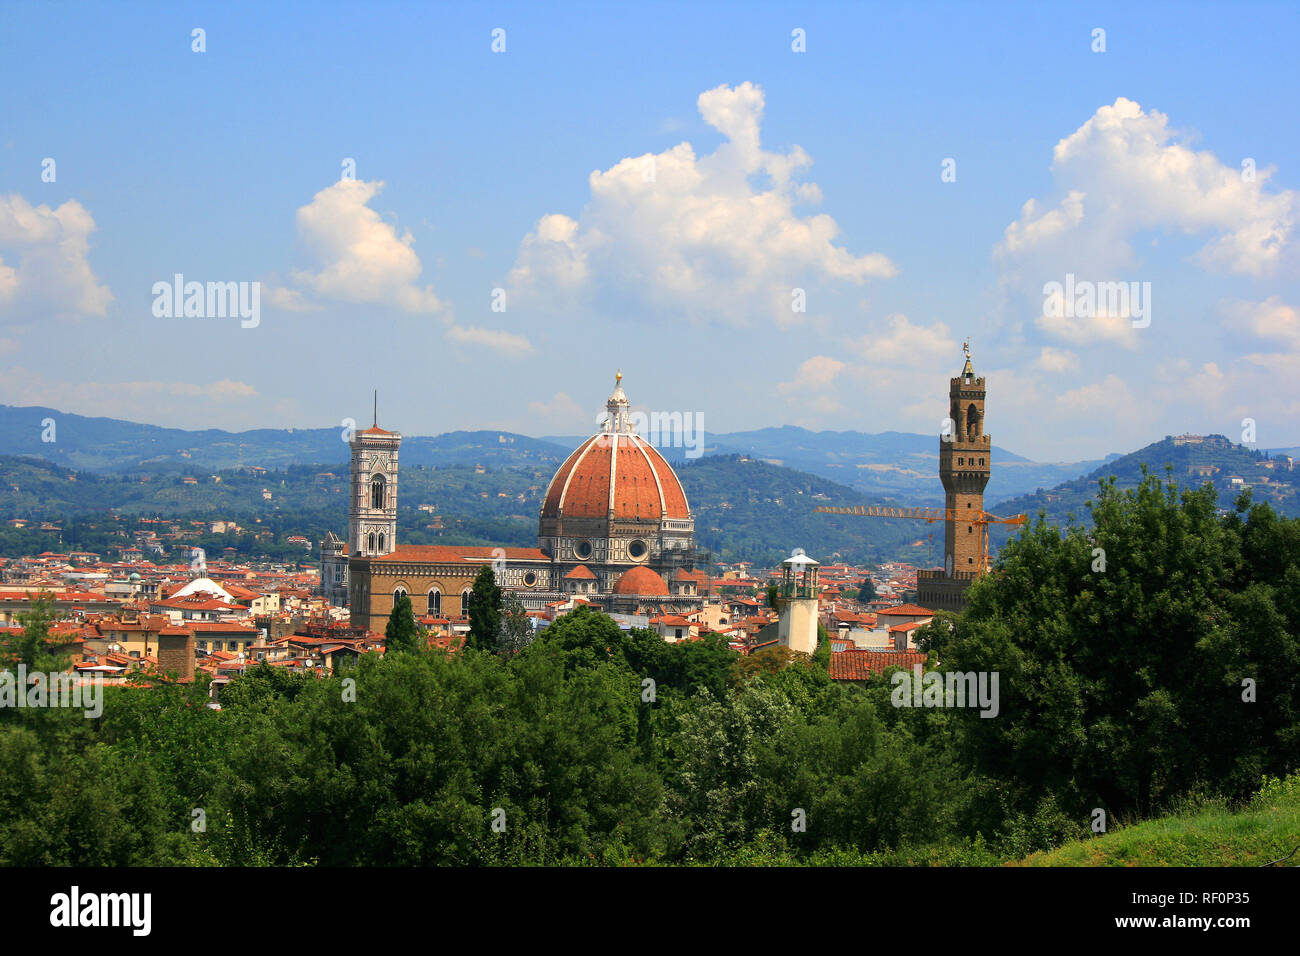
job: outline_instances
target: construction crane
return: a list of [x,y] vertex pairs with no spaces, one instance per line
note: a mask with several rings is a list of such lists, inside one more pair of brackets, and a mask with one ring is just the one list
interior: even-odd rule
[[949,521],[973,525],[978,528],[978,544],[981,562],[976,574],[986,574],[990,567],[987,526],[991,524],[1003,524],[1015,527],[1023,526],[1027,520],[1024,514],[1001,517],[982,511],[974,515],[968,511],[964,513],[955,509],[878,506],[820,506],[815,508],[816,513],[840,514],[854,516],[922,520],[929,522]]

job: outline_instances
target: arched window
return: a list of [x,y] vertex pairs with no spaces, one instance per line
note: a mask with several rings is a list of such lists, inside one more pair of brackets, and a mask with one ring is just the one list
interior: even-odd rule
[[467,615],[468,613],[470,602],[472,599],[472,590],[467,588],[461,593],[461,611],[462,615]]
[[385,506],[385,487],[386,483],[383,475],[375,474],[371,480],[371,508],[377,510],[382,510]]
[[378,533],[378,547],[377,549],[381,554],[384,550],[384,533]]
[[408,593],[405,588],[399,586],[394,590],[393,594],[394,604],[402,597],[407,596]]
[[436,589],[432,589],[428,592],[427,599],[427,614],[436,617],[441,615],[441,593]]
[[968,407],[966,415],[967,434],[969,439],[973,439],[979,435],[980,431],[979,413],[976,406],[972,403]]
[[373,552],[376,550],[376,537],[374,532],[370,532],[368,536],[368,551]]

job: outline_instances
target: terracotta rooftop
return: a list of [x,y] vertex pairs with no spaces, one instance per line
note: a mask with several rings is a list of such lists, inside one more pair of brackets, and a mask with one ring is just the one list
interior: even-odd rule
[[883,673],[889,667],[910,668],[917,664],[925,665],[928,655],[918,651],[878,651],[853,649],[832,653],[830,663],[829,672],[832,679],[841,680],[865,680],[874,675]]

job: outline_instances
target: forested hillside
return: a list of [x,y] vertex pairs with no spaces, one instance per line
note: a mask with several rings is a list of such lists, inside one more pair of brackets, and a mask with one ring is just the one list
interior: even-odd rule
[[[0,516],[61,522],[62,535],[42,534],[36,528],[0,530],[0,552],[10,556],[60,548],[99,551],[105,544],[72,518],[111,514],[182,519],[232,519],[251,527],[256,520],[285,533],[306,535],[314,546],[328,529],[342,534],[347,521],[347,464],[299,466],[256,474],[238,468],[203,474],[192,485],[174,473],[98,474],[72,471],[35,459],[0,457]],[[737,456],[706,457],[679,467],[679,474],[696,517],[697,541],[721,559],[776,563],[797,546],[820,558],[865,563],[893,560],[929,561],[931,526],[918,522],[868,521],[812,513],[818,503],[867,504],[880,501],[823,478]],[[553,470],[548,466],[491,468],[462,465],[438,468],[404,462],[400,474],[399,535],[406,543],[536,545],[538,511]],[[234,547],[241,556],[253,557],[267,552],[245,536],[229,535],[211,543]]]

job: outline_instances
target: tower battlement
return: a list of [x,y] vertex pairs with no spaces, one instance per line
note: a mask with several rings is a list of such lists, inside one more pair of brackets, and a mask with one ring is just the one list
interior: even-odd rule
[[[945,492],[945,508],[977,517],[983,516],[983,495],[991,471],[991,436],[984,431],[986,388],[985,378],[974,374],[968,343],[964,343],[965,365],[960,375],[950,379],[949,406],[949,423],[945,434],[940,437],[939,473]],[[969,583],[968,579],[957,579],[956,575],[972,575],[979,571],[982,559],[981,534],[973,523],[951,520],[945,522],[944,574],[949,578]]]

